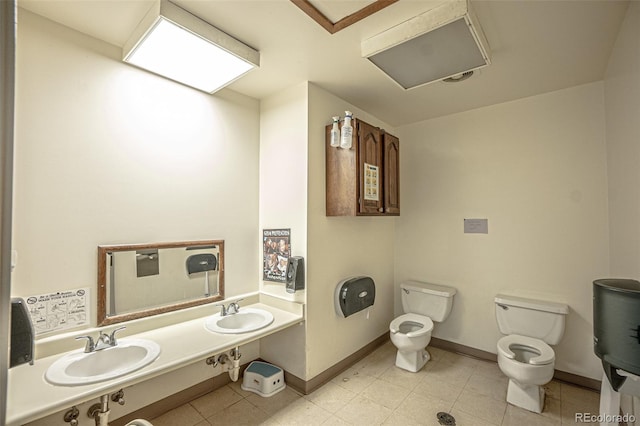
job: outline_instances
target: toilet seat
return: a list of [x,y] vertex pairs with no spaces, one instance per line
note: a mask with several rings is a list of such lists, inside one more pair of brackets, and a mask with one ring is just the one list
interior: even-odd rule
[[[397,333],[404,334],[408,337],[417,337],[425,335],[431,332],[433,328],[433,321],[428,317],[421,315],[411,313],[407,313],[395,318],[390,324],[389,328],[392,334],[396,334]],[[406,323],[420,324],[421,328],[405,333],[401,332],[401,326]]]
[[523,349],[529,349],[532,351],[540,354],[532,357],[526,362],[517,359],[518,362],[527,363],[533,365],[544,365],[553,363],[555,359],[555,354],[552,348],[542,340],[520,335],[511,335],[501,338],[498,342],[497,347],[499,354],[509,359],[516,360],[516,355],[511,348],[520,346],[519,347]]

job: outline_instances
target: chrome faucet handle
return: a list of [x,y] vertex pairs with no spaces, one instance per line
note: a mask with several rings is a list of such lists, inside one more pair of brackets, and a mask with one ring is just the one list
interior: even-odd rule
[[237,313],[240,309],[240,307],[239,302],[245,299],[239,299],[235,301],[230,303],[228,308],[227,309],[229,314],[233,314]]
[[75,338],[75,340],[86,339],[87,339],[85,346],[84,352],[87,353],[94,352],[95,350],[95,345],[94,341],[92,337],[87,335],[88,336],[79,336]]
[[227,314],[227,309],[224,304],[225,303],[220,303],[218,304],[214,304],[214,306],[220,306],[221,308],[220,316],[226,316]]
[[109,335],[101,331],[99,334],[94,346],[94,351],[98,351],[111,347],[111,340]]
[[121,330],[126,329],[126,326],[122,326],[117,328],[112,331],[109,338],[109,342],[110,346],[115,346],[117,345],[116,332],[120,331]]

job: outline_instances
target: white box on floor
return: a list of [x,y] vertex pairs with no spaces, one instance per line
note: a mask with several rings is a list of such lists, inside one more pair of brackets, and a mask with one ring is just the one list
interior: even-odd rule
[[269,397],[283,390],[286,386],[282,369],[271,364],[259,361],[252,361],[244,372],[241,387],[244,390],[253,392],[265,397]]

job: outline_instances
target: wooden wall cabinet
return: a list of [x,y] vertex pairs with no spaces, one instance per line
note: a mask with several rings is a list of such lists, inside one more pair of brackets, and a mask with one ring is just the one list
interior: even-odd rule
[[343,149],[330,146],[330,137],[331,125],[326,126],[326,216],[380,216],[400,214],[399,180],[399,139],[379,128],[357,119],[352,119],[353,137],[351,149]]

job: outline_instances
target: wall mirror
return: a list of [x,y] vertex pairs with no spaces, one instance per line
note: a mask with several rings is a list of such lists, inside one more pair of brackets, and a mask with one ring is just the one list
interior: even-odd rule
[[98,246],[98,326],[107,325],[214,302],[224,299],[224,240],[205,240],[181,242]]

